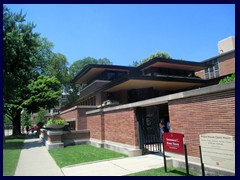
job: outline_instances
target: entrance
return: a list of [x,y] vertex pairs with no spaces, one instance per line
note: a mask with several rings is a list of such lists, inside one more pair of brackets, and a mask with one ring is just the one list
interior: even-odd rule
[[168,120],[168,106],[169,105],[165,104],[163,105],[144,107],[138,107],[136,111],[137,118],[139,126],[139,141],[140,149],[142,149],[143,154],[145,154],[161,152],[160,130],[159,122],[160,123],[161,122],[165,124]]

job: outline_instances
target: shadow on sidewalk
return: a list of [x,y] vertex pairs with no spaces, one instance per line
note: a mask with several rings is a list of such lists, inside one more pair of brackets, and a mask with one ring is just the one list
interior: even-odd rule
[[40,147],[44,146],[40,139],[35,136],[35,134],[29,134],[27,135],[26,136],[26,141],[25,139],[23,149],[28,149],[38,147]]

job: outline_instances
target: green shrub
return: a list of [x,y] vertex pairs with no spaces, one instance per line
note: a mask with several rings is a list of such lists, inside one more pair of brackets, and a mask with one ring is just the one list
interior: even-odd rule
[[65,120],[63,119],[54,119],[56,120],[52,119],[50,120],[48,120],[47,125],[54,124],[60,125],[65,124]]
[[230,82],[235,81],[235,73],[233,73],[233,74],[224,78],[220,80],[219,84],[224,84]]

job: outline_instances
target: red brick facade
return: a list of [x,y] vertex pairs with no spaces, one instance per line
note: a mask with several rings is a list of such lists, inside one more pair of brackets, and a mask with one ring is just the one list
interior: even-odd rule
[[73,119],[77,120],[75,122],[76,131],[77,130],[82,130],[87,129],[87,121],[86,112],[94,109],[92,108],[76,107],[71,109],[65,111],[60,114],[60,117],[66,120]]
[[229,91],[221,92],[217,93],[198,96],[176,100],[170,101],[169,104],[169,114],[171,126],[173,132],[180,132],[185,134],[185,142],[187,145],[189,155],[199,157],[199,135],[205,133],[221,133],[235,136],[235,93],[234,89]]
[[88,132],[83,132],[73,131],[71,132],[66,133],[68,134],[63,134],[61,138],[62,138],[62,140],[77,139],[89,139],[90,135],[90,133]]
[[104,116],[105,137],[105,140],[107,140],[135,146],[138,146],[137,131],[137,121],[135,117],[135,114],[134,109],[125,109],[125,110],[113,112],[106,113]]
[[104,136],[103,121],[104,121],[101,114],[97,114],[95,115],[88,115],[87,118],[87,129],[90,130],[90,138],[92,138],[100,140],[104,140]]
[[222,76],[234,73],[235,71],[235,52],[231,52],[233,53],[228,54],[225,56],[219,57],[219,63],[220,75]]
[[136,121],[134,109],[124,109],[120,111],[113,111],[100,114],[90,115],[87,118],[87,127],[90,131],[90,137],[96,139],[101,140],[105,140],[126,144],[136,146],[138,146],[137,131],[137,121]]
[[[215,59],[218,59],[219,65],[219,76],[223,76],[231,74],[235,72],[235,51],[230,53],[229,53],[222,56],[220,56],[217,58]],[[197,76],[203,79],[205,79],[205,75],[204,70],[200,70],[202,71],[199,71],[195,73],[196,75]]]
[[[185,142],[187,145],[189,156],[199,157],[199,135],[206,133],[220,133],[235,136],[235,89],[230,88],[219,92],[213,92],[209,94],[197,95],[186,98],[177,99],[168,101],[169,117],[172,131],[177,132],[184,133],[185,137]],[[93,112],[86,115],[86,112],[94,109],[73,108],[72,111],[67,111],[61,115],[64,119],[76,118],[78,123],[78,128],[90,130],[90,138],[98,140],[103,140],[135,146],[139,146],[138,141],[138,123],[135,114],[135,107],[127,108],[117,110],[113,108],[109,111],[97,112]],[[205,90],[208,92],[209,88]],[[141,107],[141,104],[137,105]]]

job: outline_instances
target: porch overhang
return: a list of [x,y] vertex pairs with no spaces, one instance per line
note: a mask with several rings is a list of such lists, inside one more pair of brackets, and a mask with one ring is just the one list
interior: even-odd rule
[[93,79],[95,79],[102,73],[107,70],[117,71],[128,72],[134,67],[123,66],[113,65],[105,65],[95,64],[91,64],[87,66],[82,70],[73,78],[72,82],[81,84],[82,83],[87,83]]
[[114,84],[113,83],[109,83],[109,87],[105,86],[105,92],[116,92],[122,90],[140,89],[145,88],[153,88],[160,91],[176,91],[184,89],[192,88],[196,88],[202,86],[205,82],[205,80],[195,78],[165,77],[133,77],[126,79],[121,82]]
[[176,69],[180,70],[195,71],[193,72],[199,71],[203,69],[211,66],[211,64],[209,64],[202,62],[196,62],[180,60],[170,59],[157,58],[153,58],[153,59],[139,66],[138,69],[141,71],[145,70],[151,67],[159,67],[169,69]]

